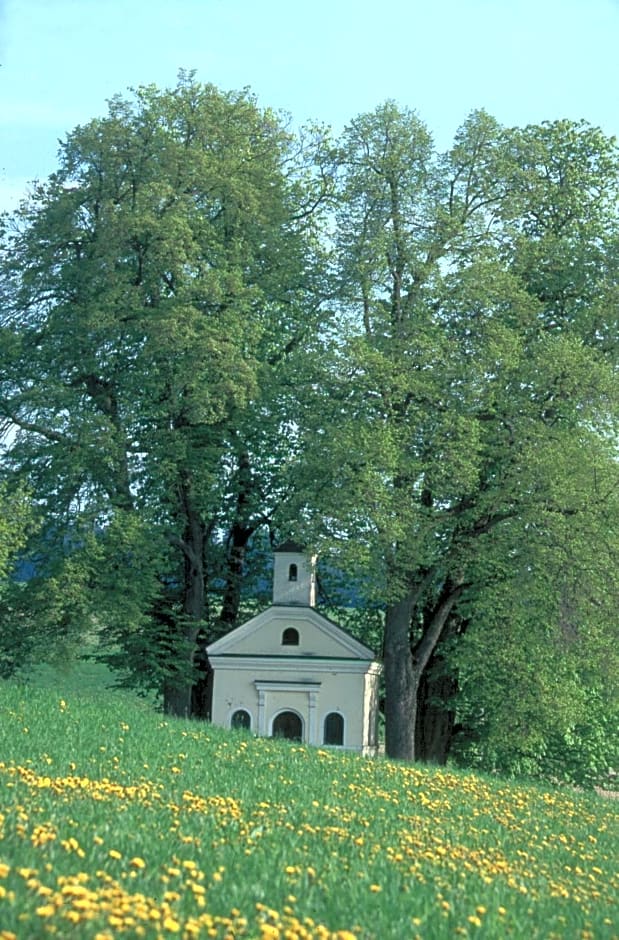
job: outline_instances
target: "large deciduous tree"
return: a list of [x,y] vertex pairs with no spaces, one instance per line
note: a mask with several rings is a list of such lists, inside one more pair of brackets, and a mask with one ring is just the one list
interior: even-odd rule
[[584,748],[596,764],[612,694],[612,621],[618,586],[617,356],[618,158],[615,144],[593,127],[564,121],[508,130],[482,111],[469,115],[448,153],[438,154],[420,117],[389,102],[351,122],[335,151],[320,132],[292,135],[247,93],[223,93],[184,74],[171,92],[148,87],[110,103],[108,115],[75,130],[61,147],[59,168],[2,230],[0,419],[8,430],[1,471],[10,487],[27,484],[45,521],[32,579],[15,597],[50,636],[59,627],[70,640],[94,625],[116,646],[116,663],[162,689],[167,711],[187,715],[196,705],[196,651],[198,638],[217,635],[237,623],[249,544],[265,524],[318,544],[323,538],[358,575],[372,609],[384,608],[386,749],[390,757],[446,760],[454,741],[458,755],[504,769],[531,769]]
[[[482,111],[468,117],[448,154],[436,155],[428,131],[416,115],[389,102],[352,122],[342,140],[338,241],[341,321],[346,331],[332,369],[330,420],[315,432],[317,465],[327,471],[318,506],[335,541],[345,537],[386,603],[384,637],[386,748],[390,757],[446,760],[454,729],[453,702],[458,686],[457,647],[474,623],[480,670],[493,669],[489,650],[500,650],[499,628],[508,632],[540,679],[565,641],[563,608],[565,584],[603,584],[608,598],[617,588],[616,424],[616,363],[617,153],[614,144],[593,128],[566,122],[506,131]],[[587,602],[573,608],[581,667],[587,666]],[[511,604],[492,605],[491,596],[528,589],[532,605],[525,615]],[[545,557],[565,559],[565,576],[540,581]],[[527,629],[535,621],[547,643],[531,640]]]
[[[125,657],[132,647],[138,662],[153,650],[152,669],[158,661],[167,711],[189,713],[196,641],[208,618],[208,577],[220,572],[211,556],[216,533],[229,529],[234,546],[224,576],[230,581],[222,618],[232,622],[238,603],[235,578],[249,534],[263,519],[268,497],[259,509],[254,462],[268,468],[275,455],[278,392],[274,388],[304,337],[312,344],[317,309],[315,211],[329,182],[313,169],[320,136],[292,137],[273,113],[259,109],[249,93],[223,93],[183,73],[173,91],[141,88],[129,99],[113,98],[107,115],[73,131],[61,147],[59,170],[33,194],[14,219],[3,244],[1,415],[16,432],[4,459],[5,472],[27,479],[47,517],[47,552],[58,539],[64,557],[84,556],[83,585],[103,606],[102,621],[121,624]],[[146,643],[145,623],[155,624]]]

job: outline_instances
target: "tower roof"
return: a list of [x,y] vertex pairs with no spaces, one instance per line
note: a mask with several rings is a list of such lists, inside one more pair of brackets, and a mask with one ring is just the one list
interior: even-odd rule
[[292,553],[305,554],[305,547],[298,543],[291,540],[287,540],[273,550],[275,554],[276,553]]

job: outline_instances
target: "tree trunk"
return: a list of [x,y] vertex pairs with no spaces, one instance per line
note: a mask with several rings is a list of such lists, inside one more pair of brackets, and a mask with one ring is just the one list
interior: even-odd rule
[[226,565],[225,587],[219,621],[228,628],[235,626],[238,621],[241,598],[241,591],[246,553],[249,540],[259,524],[250,520],[250,511],[253,482],[248,454],[242,453],[238,458],[236,510],[229,537]]
[[192,712],[192,690],[194,678],[193,674],[198,638],[205,613],[205,590],[204,567],[205,529],[199,514],[192,505],[189,486],[184,486],[182,494],[182,500],[186,518],[184,534],[180,542],[184,560],[183,604],[181,621],[179,625],[179,667],[176,674],[168,679],[164,685],[164,712],[180,717],[189,717]]
[[126,433],[121,419],[118,401],[118,391],[112,382],[103,380],[93,373],[87,373],[74,380],[74,385],[83,383],[92,401],[101,413],[105,415],[114,428],[106,449],[108,458],[112,458],[107,468],[104,484],[114,505],[121,510],[131,511],[135,508],[131,490],[131,479],[128,460],[129,446]]
[[410,630],[414,599],[412,592],[399,602],[389,606],[386,611],[384,641],[385,712],[386,750],[387,756],[394,759],[415,760],[414,742],[415,717],[417,697],[417,680],[414,674],[410,643]]
[[418,691],[416,741],[416,754],[420,760],[444,765],[449,757],[453,739],[458,730],[455,722],[456,718],[454,700],[458,690],[458,679],[457,670],[449,664],[448,659],[445,655],[445,644],[456,637],[461,637],[466,631],[468,622],[452,610],[433,652],[421,680]]
[[164,683],[163,696],[164,713],[176,717],[190,717],[191,713],[192,697],[192,683],[180,685],[172,680],[169,680]]
[[[428,675],[428,671],[452,611],[464,588],[463,579],[460,575],[456,580],[447,579],[432,610],[424,618],[424,629],[422,637],[413,649],[413,669],[416,679],[416,706],[413,719],[415,724],[413,734],[416,746],[422,748],[415,751],[415,759],[420,760],[436,759],[427,755],[435,753],[439,763],[444,763],[446,756],[441,760],[442,750],[447,743],[442,736],[446,733],[449,722],[444,726],[445,715],[439,717],[439,711],[428,699],[429,690],[436,689],[432,675]],[[434,679],[438,681],[438,673]]]
[[244,572],[244,567],[248,544],[251,537],[255,531],[256,526],[244,526],[235,521],[231,529],[226,563],[225,586],[219,618],[223,630],[229,630],[238,623],[241,600],[241,590]]
[[213,682],[214,674],[209,662],[204,645],[198,649],[195,661],[195,665],[199,672],[199,676],[192,686],[191,709],[191,714],[194,718],[206,720],[211,720],[212,714],[212,704]]
[[415,751],[417,760],[444,765],[449,755],[455,722],[455,712],[448,704],[458,689],[456,677],[446,672],[444,662],[441,656],[433,656],[420,681],[417,698],[417,717],[415,735]]
[[411,649],[411,626],[415,606],[421,595],[421,588],[410,592],[399,602],[388,607],[385,620],[384,653],[386,753],[388,757],[406,760],[416,760],[419,756],[416,751],[419,688],[431,657],[437,645],[450,614],[463,589],[463,583],[461,577],[457,581],[447,580],[425,624],[421,639]]

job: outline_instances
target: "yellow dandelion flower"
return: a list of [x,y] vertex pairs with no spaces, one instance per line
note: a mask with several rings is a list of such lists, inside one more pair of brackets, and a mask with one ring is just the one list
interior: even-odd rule
[[176,933],[180,931],[181,927],[180,923],[171,916],[168,916],[163,920],[162,925],[164,929],[170,932]]
[[130,861],[131,867],[138,869],[143,869],[146,867],[146,863],[143,858],[139,857],[133,857]]
[[109,850],[108,854],[110,858],[118,860],[122,858],[122,853],[114,849],[110,849],[112,850]]
[[382,887],[380,885],[376,884],[371,884],[370,887],[370,891],[374,893],[378,893],[378,892],[382,891]]

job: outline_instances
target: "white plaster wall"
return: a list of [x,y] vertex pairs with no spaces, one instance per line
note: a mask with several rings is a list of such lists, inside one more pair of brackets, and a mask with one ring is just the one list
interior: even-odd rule
[[252,731],[257,732],[257,715],[258,697],[253,680],[254,676],[248,672],[237,672],[224,668],[219,668],[214,671],[212,710],[211,720],[214,724],[224,727],[230,727],[230,718],[232,713],[239,708],[243,708],[249,712],[252,718],[251,727]]
[[[287,612],[281,614],[275,613],[261,626],[260,630],[238,639],[234,646],[234,653],[244,655],[277,655],[297,657],[301,655],[328,656],[341,657],[343,653],[342,645],[335,639],[319,629],[309,618]],[[297,630],[299,635],[299,645],[282,645],[282,635],[287,626]]]
[[[275,552],[274,557],[273,586],[273,604],[297,604],[313,607],[316,601],[315,578],[315,558],[309,558],[303,554],[283,552]],[[297,581],[289,581],[289,571],[292,564],[297,566]]]
[[338,712],[344,716],[344,747],[359,749],[363,744],[363,710],[362,706],[363,698],[364,678],[363,674],[340,674],[334,673],[326,677],[327,681],[323,683],[318,701],[317,715],[318,733],[319,738],[316,743],[323,745],[324,719],[331,712]]
[[370,724],[368,715],[369,701],[366,679],[364,673],[317,672],[306,669],[291,671],[229,668],[227,664],[214,670],[212,720],[214,724],[228,728],[233,711],[242,708],[249,712],[252,718],[251,731],[258,733],[259,696],[254,680],[278,683],[293,682],[321,683],[315,693],[315,741],[308,740],[310,721],[309,693],[305,690],[284,691],[270,690],[265,693],[264,724],[268,735],[274,714],[282,710],[290,709],[299,713],[304,721],[304,743],[323,745],[324,718],[331,712],[338,712],[344,716],[344,747],[360,750],[366,748],[369,742],[367,735]]

